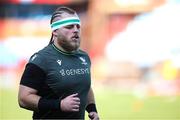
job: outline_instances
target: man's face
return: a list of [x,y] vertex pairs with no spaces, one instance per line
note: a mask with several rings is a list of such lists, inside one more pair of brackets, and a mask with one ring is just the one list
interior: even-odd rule
[[[68,25],[60,28],[54,31],[56,38],[57,36],[57,41],[58,45],[59,45],[66,51],[70,52],[78,49],[80,45],[80,25],[76,24],[71,24],[73,25]],[[76,15],[62,14],[61,18],[59,19],[63,19],[69,17],[76,17]]]

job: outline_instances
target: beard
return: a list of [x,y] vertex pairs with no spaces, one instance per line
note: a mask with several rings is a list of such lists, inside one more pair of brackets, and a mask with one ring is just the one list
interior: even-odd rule
[[78,50],[78,49],[80,46],[80,38],[76,39],[74,38],[68,39],[64,37],[62,37],[58,39],[58,43],[65,51],[70,52]]

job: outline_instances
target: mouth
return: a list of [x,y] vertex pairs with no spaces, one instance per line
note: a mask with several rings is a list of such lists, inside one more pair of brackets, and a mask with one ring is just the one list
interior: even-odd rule
[[79,35],[75,35],[71,38],[74,40],[78,40],[80,38]]

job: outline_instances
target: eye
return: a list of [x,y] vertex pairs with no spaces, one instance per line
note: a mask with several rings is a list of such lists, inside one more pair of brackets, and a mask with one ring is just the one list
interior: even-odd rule
[[80,25],[78,24],[74,24],[76,25],[68,25],[63,28],[69,29],[73,29],[75,27],[78,29],[80,29]]
[[67,29],[71,29],[75,26],[73,25],[68,25],[64,27]]
[[75,26],[79,29],[80,29],[80,25],[78,24]]

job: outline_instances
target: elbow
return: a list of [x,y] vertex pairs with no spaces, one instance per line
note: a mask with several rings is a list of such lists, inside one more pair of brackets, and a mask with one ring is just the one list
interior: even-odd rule
[[28,105],[28,98],[27,94],[24,94],[24,93],[20,91],[18,95],[18,101],[19,107],[27,109]]
[[18,103],[21,108],[26,108],[26,104],[24,103],[26,103],[24,98],[23,97],[19,97],[18,99]]
[[35,110],[37,107],[38,100],[36,95],[36,91],[35,90],[28,87],[24,86],[21,85],[19,90],[18,97],[18,103],[21,108],[24,108],[30,110]]

